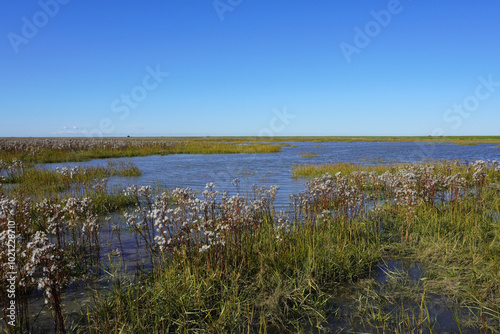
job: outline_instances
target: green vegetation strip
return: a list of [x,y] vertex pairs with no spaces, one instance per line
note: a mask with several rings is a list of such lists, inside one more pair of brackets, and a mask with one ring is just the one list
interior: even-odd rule
[[431,136],[285,136],[262,137],[254,136],[243,136],[239,137],[148,137],[144,137],[134,138],[130,140],[157,140],[180,141],[192,141],[201,142],[205,141],[244,142],[313,142],[319,143],[324,142],[422,142],[449,143],[461,144],[474,143],[500,143],[500,136],[442,136],[437,137]]
[[419,165],[424,166],[432,164],[434,173],[442,175],[451,175],[450,173],[465,175],[468,175],[469,180],[472,176],[473,167],[470,165],[465,165],[458,161],[449,161],[449,160],[443,163],[437,162],[417,163],[407,164],[401,163],[365,165],[355,163],[341,162],[320,164],[296,164],[292,166],[292,173],[293,177],[300,177],[315,178],[327,173],[334,175],[340,172],[342,175],[352,175],[360,172],[369,173],[374,173],[378,175],[385,173],[394,173],[400,169],[404,169],[405,167]]
[[300,154],[301,157],[308,158],[320,156],[316,153],[312,152],[304,152]]
[[26,164],[19,160],[15,160],[12,164],[0,163],[0,173],[4,172],[1,182],[10,186],[5,192],[11,196],[19,196],[19,194],[27,194],[34,200],[41,201],[47,198],[54,198],[58,200],[71,197],[87,197],[93,201],[94,208],[98,214],[106,214],[137,203],[137,198],[126,196],[120,191],[108,191],[106,178],[114,176],[129,177],[136,177],[143,174],[138,167],[129,162],[108,162],[108,166],[95,166],[64,168],[57,168],[53,170],[36,167]]
[[252,143],[244,142],[236,142],[210,141],[206,140],[198,141],[147,140],[111,139],[89,139],[21,138],[0,138],[0,160],[9,161],[16,158],[25,162],[38,163],[67,162],[86,161],[94,159],[175,154],[225,154],[248,153],[272,153],[281,151],[280,145],[256,142]]

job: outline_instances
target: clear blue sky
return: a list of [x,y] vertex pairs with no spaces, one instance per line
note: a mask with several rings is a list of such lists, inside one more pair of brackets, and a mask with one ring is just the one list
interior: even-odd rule
[[[169,136],[198,135],[412,135],[500,135],[500,2],[496,0],[403,0],[399,1],[349,0],[274,0],[270,1],[246,0],[195,1],[183,0],[69,0],[14,1],[3,2],[0,17],[0,136],[164,135]],[[157,71],[156,79],[149,73]]]

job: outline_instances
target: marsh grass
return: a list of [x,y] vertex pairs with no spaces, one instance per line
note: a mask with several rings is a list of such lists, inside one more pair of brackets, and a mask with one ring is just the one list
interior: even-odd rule
[[3,183],[13,185],[13,190],[25,193],[40,199],[50,196],[56,195],[61,192],[71,190],[77,192],[85,189],[88,193],[95,185],[95,181],[113,176],[132,177],[143,175],[137,166],[129,162],[109,162],[107,166],[94,166],[66,168],[57,168],[54,170],[31,166],[25,166],[21,169],[10,171],[3,180]]
[[59,174],[49,170],[35,169],[29,169],[17,176],[4,178],[4,183],[14,185],[14,189],[30,194],[40,194],[41,198],[46,196],[47,194],[60,192],[68,188]]
[[[336,165],[334,171],[343,171],[335,177],[324,176],[311,183],[307,191],[297,197],[294,221],[276,217],[272,210],[263,210],[261,223],[250,229],[229,229],[224,243],[203,248],[204,243],[182,243],[181,248],[173,248],[146,277],[137,281],[113,286],[107,294],[98,294],[96,304],[88,310],[89,330],[94,333],[104,328],[106,332],[147,330],[153,332],[269,332],[320,331],[331,325],[331,314],[341,314],[328,306],[340,286],[352,286],[355,292],[346,298],[352,312],[341,316],[341,323],[350,323],[351,329],[387,332],[435,332],[445,328],[478,328],[485,333],[500,328],[500,301],[498,295],[500,262],[499,255],[500,239],[498,217],[487,212],[499,213],[499,188],[483,185],[500,181],[500,171],[481,162],[470,166],[450,162],[432,165],[361,166],[349,164]],[[362,176],[368,179],[369,171],[387,181],[397,196],[418,196],[416,202],[402,197],[394,202],[359,211],[358,197],[353,197]],[[387,270],[384,284],[371,279],[375,266],[385,258],[404,258],[421,266],[422,276],[414,279],[404,270]],[[435,295],[444,295],[455,301],[455,323],[439,327],[432,310]],[[429,191],[436,200],[441,196],[429,187],[436,180],[447,186],[440,191],[453,193],[456,176],[460,172],[471,191],[455,196],[443,196],[449,200],[426,201]],[[405,181],[409,188],[422,186],[423,192],[403,192]],[[205,195],[208,200],[215,193],[209,190]],[[402,177],[402,184],[390,177]],[[471,307],[478,311],[465,315]],[[391,190],[379,188],[389,195]],[[216,224],[225,224],[224,219]]]
[[[444,161],[438,160],[428,160],[422,163],[404,163],[382,164],[365,165],[347,162],[339,162],[323,164],[297,164],[292,166],[292,177],[299,177],[315,178],[327,173],[334,175],[339,172],[345,175],[351,175],[360,172],[369,174],[372,173],[379,175],[386,173],[394,173],[399,169],[405,168],[409,166],[431,166],[433,170],[433,175],[450,176],[459,174],[463,176],[470,182],[473,177],[474,169],[472,165],[455,160],[448,160]],[[493,168],[485,171],[491,175],[495,173]]]
[[381,158],[363,158],[363,163],[364,161],[365,165],[381,165],[385,163],[386,164],[391,164]]
[[[497,189],[490,189],[480,194],[470,194],[458,202],[435,205],[423,205],[416,210],[409,241],[397,242],[398,228],[405,220],[390,206],[386,206],[376,214],[381,221],[383,231],[381,257],[385,259],[397,258],[408,264],[401,268],[382,269],[383,279],[376,276],[347,285],[347,292],[336,294],[332,301],[341,300],[330,308],[339,320],[338,328],[334,323],[330,326],[336,330],[340,328],[349,332],[435,333],[446,332],[467,332],[471,330],[481,333],[497,333],[500,329],[500,298],[498,292],[500,285],[500,252],[500,223],[499,218],[486,213],[490,211],[498,212],[498,199],[500,194]],[[446,309],[445,313],[454,320],[439,320],[435,310]],[[412,268],[418,266],[418,275],[410,274]],[[378,265],[385,268],[385,260]]]
[[26,162],[39,163],[85,161],[95,159],[174,154],[223,154],[246,153],[272,153],[279,152],[282,146],[290,146],[285,142],[313,142],[317,143],[330,142],[429,142],[430,138],[435,143],[450,143],[462,145],[474,145],[478,143],[490,143],[499,144],[500,136],[478,136],[476,137],[194,137],[118,138],[0,138],[0,160],[10,160],[18,158]]
[[128,196],[120,192],[111,193],[102,191],[94,194],[90,197],[93,202],[95,212],[100,215],[104,215],[118,211],[118,210],[126,208],[138,204],[137,199],[133,196]]
[[304,152],[299,154],[301,155],[299,156],[306,158],[310,158],[319,156],[319,154],[312,152]]
[[25,162],[36,163],[70,162],[85,161],[96,159],[175,154],[225,154],[248,153],[273,153],[281,151],[280,145],[272,143],[251,142],[213,141],[204,140],[196,141],[141,140],[119,139],[38,139],[22,138],[14,139],[0,138],[0,160],[9,161],[16,158]]
[[241,175],[247,177],[252,177],[257,175],[258,173],[258,171],[251,169],[245,169],[247,168],[240,170]]
[[281,151],[280,145],[273,145],[273,143],[244,143],[238,144],[219,142],[186,142],[181,145],[177,145],[169,152],[167,154],[225,154],[244,153],[275,153]]
[[313,178],[318,177],[326,173],[331,173],[329,174],[334,175],[339,172],[345,175],[349,175],[355,172],[360,171],[364,171],[368,173],[373,172],[379,174],[396,170],[400,165],[364,165],[352,163],[344,162],[337,162],[339,163],[321,164],[304,164],[296,165],[298,164],[292,166],[292,173],[293,177],[306,177]]
[[[277,242],[274,230],[268,223],[251,235],[247,247],[235,249],[226,247],[221,255],[217,250],[207,252],[200,256],[188,256],[191,252],[188,248],[181,254],[172,256],[162,269],[151,272],[141,283],[143,288],[138,289],[135,283],[115,285],[108,295],[100,295],[95,307],[89,315],[91,332],[108,331],[113,332],[118,327],[127,332],[135,332],[147,328],[147,332],[183,332],[187,331],[244,333],[270,330],[281,331],[291,331],[295,328],[313,325],[319,329],[325,318],[323,307],[328,299],[327,287],[368,275],[371,264],[377,257],[376,244],[352,233],[341,221],[319,225],[314,228],[307,226],[297,227],[294,233]],[[220,260],[221,256],[225,258],[223,266]],[[363,228],[356,233],[366,233]],[[109,319],[110,312],[115,315]],[[139,297],[143,302],[137,303]]]
[[[118,269],[110,272],[108,289],[94,292],[93,301],[85,306],[82,316],[82,331],[96,333],[143,332],[213,332],[234,333],[323,331],[329,327],[347,331],[419,333],[446,330],[451,327],[441,327],[432,308],[436,296],[445,296],[455,310],[454,330],[478,329],[485,333],[500,331],[500,167],[498,162],[479,161],[472,164],[445,162],[364,167],[356,164],[337,164],[329,166],[331,172],[309,182],[304,192],[292,196],[289,212],[275,212],[274,204],[277,188],[267,189],[254,187],[249,195],[241,196],[238,179],[233,181],[237,194],[218,193],[210,183],[200,195],[188,188],[159,193],[148,186],[128,188],[122,195],[134,199],[137,207],[125,214],[129,229],[149,257],[151,270],[141,272],[135,277],[126,276]],[[2,195],[0,221],[5,231],[9,220],[15,220],[24,236],[20,240],[20,253],[34,235],[33,224],[45,250],[51,243],[41,233],[53,233],[53,219],[67,229],[63,259],[73,258],[99,248],[95,216],[99,200],[80,199],[64,202],[64,210],[53,200],[37,206],[21,192],[14,202]],[[412,278],[408,268],[390,268],[385,264],[390,259],[417,264],[422,274]],[[45,274],[40,264],[33,277],[55,280],[59,295],[67,282]],[[374,273],[385,265],[384,281],[378,281]],[[330,305],[340,299],[347,314]],[[94,186],[93,191],[107,193],[105,183]],[[62,306],[57,300],[51,302],[52,307]],[[349,290],[350,294],[339,296],[341,290]],[[62,260],[57,268],[67,268]],[[63,315],[62,308],[53,315]]]
[[312,142],[316,143],[335,142],[421,142],[426,143],[430,141],[438,143],[452,143],[456,144],[479,143],[500,143],[500,136],[442,136],[438,137],[434,136],[307,136],[285,137],[277,137],[211,137],[207,138],[195,137],[177,138],[173,137],[167,138],[161,138],[165,140],[178,140],[201,141],[205,140],[218,141],[241,141],[260,142],[264,141],[273,142]]
[[136,177],[142,175],[142,173],[137,166],[129,162],[119,162],[108,162],[108,166],[94,166],[66,168],[57,168],[53,170],[32,166],[26,166],[21,170],[11,172],[8,176],[4,178],[3,183],[12,185],[9,189],[4,192],[11,196],[24,196],[28,195],[34,200],[39,202],[49,198],[59,201],[72,197],[83,198],[90,198],[93,202],[93,210],[100,215],[104,215],[137,204],[137,198],[133,196],[126,196],[120,188],[108,189],[107,182],[107,178],[112,176],[129,177]]
[[500,143],[500,136],[412,136],[295,136],[291,137],[281,136],[264,137],[266,136],[212,137],[207,137],[142,137],[139,139],[130,138],[130,140],[144,140],[157,141],[161,140],[174,141],[213,141],[236,142],[319,142],[317,143],[326,142],[427,142],[431,141],[444,143],[453,141],[460,142],[493,143]]

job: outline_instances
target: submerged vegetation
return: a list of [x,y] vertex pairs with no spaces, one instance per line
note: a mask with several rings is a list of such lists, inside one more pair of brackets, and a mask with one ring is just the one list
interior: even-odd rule
[[[472,164],[445,161],[437,163],[366,166],[347,164],[330,165],[318,171],[313,168],[303,175],[323,174],[309,182],[303,192],[292,196],[287,211],[275,211],[274,201],[279,188],[254,188],[246,196],[236,178],[233,194],[217,191],[211,183],[201,195],[186,187],[160,192],[149,186],[132,186],[115,195],[136,206],[123,214],[125,230],[97,213],[111,211],[98,196],[107,197],[106,184],[95,184],[93,198],[84,193],[67,198],[35,199],[27,190],[0,189],[0,238],[7,241],[14,225],[17,236],[15,263],[18,269],[16,300],[16,330],[27,331],[36,328],[35,317],[30,314],[30,302],[39,292],[45,300],[57,333],[68,331],[63,295],[66,288],[74,281],[92,281],[104,278],[112,282],[103,290],[95,289],[92,299],[85,304],[77,321],[82,331],[98,333],[139,332],[295,332],[299,331],[432,332],[476,329],[483,333],[500,331],[500,163],[479,161]],[[135,276],[126,273],[118,258],[102,253],[102,233],[110,229],[120,246],[114,253],[123,255],[123,233],[130,233],[149,264]],[[86,180],[81,171],[51,172],[47,175],[26,169],[15,172],[6,168],[3,183],[11,182],[44,184],[39,179],[65,186],[64,177]],[[454,322],[443,327],[432,308],[442,300],[453,310]],[[9,271],[2,266],[0,296],[3,305],[7,305]],[[418,277],[412,277],[410,269],[386,264],[394,260],[418,266]],[[8,263],[7,243],[1,242],[2,263]],[[4,306],[4,325],[8,330],[8,312]],[[117,172],[116,166],[108,166],[107,173]],[[109,256],[110,263],[99,260]],[[104,171],[89,172],[101,176]]]
[[314,152],[304,152],[299,154],[301,155],[299,156],[306,158],[316,157],[320,155]]

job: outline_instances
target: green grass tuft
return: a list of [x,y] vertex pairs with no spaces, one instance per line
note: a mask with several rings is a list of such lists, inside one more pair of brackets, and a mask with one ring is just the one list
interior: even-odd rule
[[316,157],[320,155],[319,154],[312,152],[304,152],[299,154],[301,155],[299,156],[306,158]]

